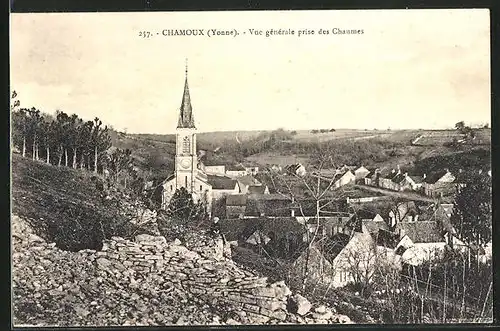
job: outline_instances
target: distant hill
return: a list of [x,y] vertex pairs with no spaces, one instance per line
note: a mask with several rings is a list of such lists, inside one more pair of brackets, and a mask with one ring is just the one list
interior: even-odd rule
[[[383,167],[392,167],[398,164],[402,166],[413,166],[415,162],[430,157],[466,152],[477,149],[490,150],[491,129],[476,129],[476,139],[457,146],[450,146],[462,136],[454,130],[375,130],[325,129],[323,130],[278,130],[206,132],[197,133],[198,149],[207,151],[203,161],[208,164],[232,164],[245,161],[262,165],[271,164],[285,164],[299,162],[305,164],[311,163],[313,154],[322,153],[332,155],[336,163],[352,163]],[[139,167],[148,173],[149,177],[159,178],[164,177],[174,171],[175,141],[175,134],[128,134],[113,132],[112,137],[114,146],[131,149]]]

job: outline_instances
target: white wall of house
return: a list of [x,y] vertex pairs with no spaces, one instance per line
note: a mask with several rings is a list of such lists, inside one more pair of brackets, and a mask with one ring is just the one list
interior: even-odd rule
[[224,175],[226,172],[225,165],[217,165],[215,166],[204,166],[204,169],[207,174]]
[[259,168],[257,167],[245,167],[246,172],[250,174],[254,175],[258,174],[259,170]]
[[365,178],[370,172],[369,170],[362,166],[357,169],[356,169],[354,173],[357,180],[360,179]]
[[303,165],[299,165],[299,167],[297,168],[295,172],[296,174],[297,175],[302,177],[306,175],[307,172],[304,166]]
[[[192,196],[195,202],[206,199],[207,206],[210,211],[212,196],[212,187],[207,183],[195,178],[194,180]],[[170,200],[174,194],[176,190],[176,179],[175,177],[168,181],[163,184],[162,205],[162,209],[166,209]]]
[[226,175],[233,178],[238,177],[244,176],[248,175],[248,172],[245,170],[226,170]]
[[427,261],[431,261],[442,258],[444,255],[446,245],[446,242],[441,242],[437,243],[417,243],[410,247],[403,253],[402,258],[403,262],[412,265],[418,266]]
[[340,178],[334,183],[334,188],[338,188],[342,186],[350,184],[355,182],[355,178],[356,179],[354,175],[351,171],[348,171]]

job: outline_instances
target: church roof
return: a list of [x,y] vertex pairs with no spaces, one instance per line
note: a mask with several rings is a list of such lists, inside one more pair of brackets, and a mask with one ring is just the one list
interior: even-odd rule
[[237,184],[237,181],[228,177],[224,176],[211,175],[207,175],[208,181],[208,182],[212,187],[214,189],[231,190],[235,188]]
[[187,73],[187,64],[186,67],[186,74],[184,90],[183,95],[179,116],[177,128],[195,128],[191,102],[188,84]]

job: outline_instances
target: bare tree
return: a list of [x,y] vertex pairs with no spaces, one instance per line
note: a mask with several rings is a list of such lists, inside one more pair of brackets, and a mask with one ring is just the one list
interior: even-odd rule
[[[326,151],[319,153],[316,166],[311,168],[309,172],[304,175],[293,173],[284,174],[268,169],[266,172],[271,183],[271,187],[280,195],[289,200],[294,211],[298,209],[298,215],[304,219],[309,216],[313,217],[316,221],[312,235],[310,235],[309,229],[304,222],[304,227],[308,237],[308,245],[306,249],[306,256],[302,276],[302,290],[306,288],[310,270],[309,265],[310,253],[313,245],[322,243],[318,240],[325,235],[322,231],[321,217],[333,214],[327,210],[337,200],[345,198],[345,192],[342,190],[334,190],[335,176],[322,175],[323,169],[335,169],[336,165]],[[314,202],[314,215],[306,214],[304,210],[306,202]]]

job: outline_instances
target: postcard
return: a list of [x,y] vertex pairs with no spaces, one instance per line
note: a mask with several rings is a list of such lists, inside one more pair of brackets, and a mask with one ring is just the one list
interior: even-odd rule
[[488,9],[434,9],[430,10],[346,10],[10,13],[11,146],[12,186],[11,206],[12,320],[15,327],[156,326],[310,324],[410,324],[493,323],[490,37],[490,22]]

